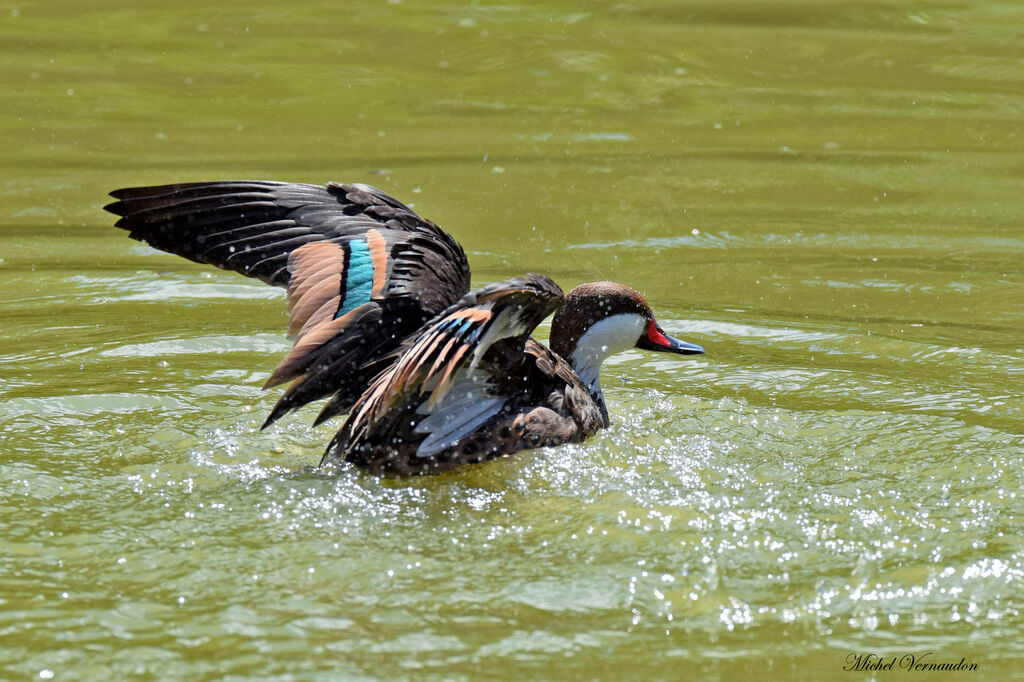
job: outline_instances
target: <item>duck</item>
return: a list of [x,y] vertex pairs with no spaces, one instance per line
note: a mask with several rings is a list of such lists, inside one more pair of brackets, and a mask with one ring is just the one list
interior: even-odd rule
[[[313,184],[246,180],[199,182],[118,189],[109,194],[116,200],[104,207],[131,238],[192,261],[230,270],[287,290],[291,350],[271,373],[264,388],[288,384],[261,428],[305,405],[327,398],[313,425],[341,415],[348,415],[324,453],[319,465],[348,462],[381,477],[437,474],[525,450],[583,441],[611,423],[600,383],[600,366],[608,357],[631,348],[685,355],[704,354],[703,347],[666,335],[642,294],[624,285],[606,281],[581,284],[567,294],[547,275],[531,273],[470,290],[470,267],[464,249],[452,236],[384,191],[365,184]],[[548,346],[532,338],[535,328],[553,312]]]

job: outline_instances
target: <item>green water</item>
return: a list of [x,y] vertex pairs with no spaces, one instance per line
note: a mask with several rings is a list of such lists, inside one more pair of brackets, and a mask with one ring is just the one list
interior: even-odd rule
[[[897,679],[904,671],[843,672],[849,654],[926,655],[934,662],[974,662],[979,673],[912,673],[907,679],[1024,679],[1024,133],[1024,5],[1014,1],[713,2],[327,3],[47,2],[0,4],[0,675],[12,679],[737,679]],[[569,288],[583,281],[613,278],[645,291],[667,332],[708,347],[698,359],[626,353],[606,366],[604,382],[614,425],[586,444],[528,453],[438,478],[382,481],[347,467],[325,472],[313,468],[339,422],[312,429],[312,407],[259,432],[278,392],[259,388],[287,349],[283,292],[159,253],[129,240],[101,210],[107,191],[121,186],[223,178],[370,182],[450,229],[468,250],[476,285],[535,270]]]

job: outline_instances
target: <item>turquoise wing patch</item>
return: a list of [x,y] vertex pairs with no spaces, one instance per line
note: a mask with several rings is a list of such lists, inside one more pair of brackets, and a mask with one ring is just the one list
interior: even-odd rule
[[353,240],[348,243],[348,263],[345,273],[345,283],[343,303],[336,314],[335,319],[370,301],[374,276],[374,270],[369,247],[366,240]]

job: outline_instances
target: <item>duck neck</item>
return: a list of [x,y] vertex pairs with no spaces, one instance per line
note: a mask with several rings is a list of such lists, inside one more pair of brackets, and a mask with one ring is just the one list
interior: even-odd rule
[[594,364],[586,363],[580,364],[575,359],[571,363],[574,371],[591,394],[595,396],[602,396],[600,384],[600,363]]
[[569,362],[577,375],[601,410],[606,426],[608,425],[608,413],[600,383],[600,369],[605,358],[634,346],[646,326],[646,320],[639,315],[633,314],[618,314],[601,320],[586,327],[578,337],[571,333],[567,334],[559,327],[557,315],[552,327],[552,348]]
[[[552,326],[550,341],[551,349],[569,363],[575,373],[601,411],[605,428],[609,422],[608,413],[600,383],[600,370],[605,354],[593,348],[590,343],[578,343],[575,335],[568,331],[564,325],[559,324],[561,320],[557,314]],[[585,340],[580,338],[580,342]]]
[[578,364],[574,358],[571,362],[574,371],[587,389],[592,398],[600,409],[602,416],[605,428],[609,427],[609,416],[607,408],[599,381],[600,377],[600,360],[596,363],[588,363]]

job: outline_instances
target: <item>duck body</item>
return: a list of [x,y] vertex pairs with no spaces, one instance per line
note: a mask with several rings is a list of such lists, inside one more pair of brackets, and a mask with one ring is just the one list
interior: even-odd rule
[[530,275],[492,284],[471,293],[419,333],[391,366],[375,379],[329,447],[324,459],[345,458],[373,471],[393,475],[446,470],[532,448],[581,441],[606,425],[604,412],[568,363],[560,356],[528,336],[538,322],[563,303],[562,291],[547,276]]
[[[531,274],[469,291],[470,269],[462,247],[448,234],[384,192],[365,185],[304,185],[291,183],[235,181],[121,189],[111,193],[118,200],[106,207],[130,235],[159,249],[287,287],[293,348],[271,375],[267,387],[291,381],[263,427],[306,403],[331,396],[314,423],[348,412],[348,416],[320,462],[345,460],[383,476],[434,473],[532,448],[581,441],[608,425],[608,414],[598,380],[600,364],[609,354],[632,347],[679,353],[702,353],[704,349],[664,336],[642,296],[628,287],[608,282],[581,285],[566,296],[547,276]],[[536,326],[554,310],[550,348],[529,337]]]

